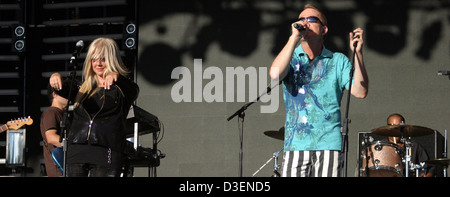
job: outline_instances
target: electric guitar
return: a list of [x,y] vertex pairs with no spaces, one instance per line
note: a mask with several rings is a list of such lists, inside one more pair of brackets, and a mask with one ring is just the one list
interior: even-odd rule
[[64,159],[64,153],[63,148],[60,147],[56,147],[52,150],[51,155],[54,162],[57,166],[61,172],[62,173],[63,173]]
[[1,133],[9,129],[19,130],[17,129],[19,129],[26,124],[26,125],[30,125],[34,122],[33,121],[30,117],[26,118],[23,118],[15,120],[8,121],[8,122],[0,127],[0,133]]

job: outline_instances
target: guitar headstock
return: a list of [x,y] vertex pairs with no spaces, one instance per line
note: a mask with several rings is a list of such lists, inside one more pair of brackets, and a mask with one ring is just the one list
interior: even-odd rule
[[17,130],[19,129],[26,124],[26,125],[30,125],[34,122],[33,121],[30,117],[26,118],[23,118],[15,120],[8,121],[6,124],[7,124],[8,128],[8,129],[12,129]]

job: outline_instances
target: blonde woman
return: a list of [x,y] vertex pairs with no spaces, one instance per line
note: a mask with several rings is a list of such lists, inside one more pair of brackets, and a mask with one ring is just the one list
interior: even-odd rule
[[[84,64],[82,80],[83,81],[75,100],[73,116],[68,139],[66,175],[70,177],[78,177],[89,176],[93,177],[120,176],[122,165],[122,154],[125,148],[125,123],[127,114],[133,102],[137,97],[139,90],[138,86],[127,77],[129,73],[122,61],[116,41],[109,38],[98,38],[90,44]],[[56,89],[61,89],[61,75],[55,72],[50,78],[50,85]]]

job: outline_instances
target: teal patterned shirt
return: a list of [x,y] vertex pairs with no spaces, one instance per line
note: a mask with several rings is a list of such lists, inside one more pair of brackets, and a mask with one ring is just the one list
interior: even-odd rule
[[352,65],[348,58],[342,53],[332,52],[323,47],[322,54],[311,61],[305,53],[300,45],[294,51],[287,76],[283,80],[283,91],[286,110],[285,132],[284,151],[328,150],[341,150],[342,139],[341,130],[341,114],[340,105],[344,89],[348,89],[350,80],[350,73]]

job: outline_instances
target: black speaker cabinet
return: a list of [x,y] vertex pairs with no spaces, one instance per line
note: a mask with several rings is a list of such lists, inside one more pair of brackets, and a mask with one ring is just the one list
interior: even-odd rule
[[[369,131],[362,131],[358,133],[358,144],[357,149],[358,157],[357,155],[358,167],[358,176],[365,176],[364,172],[364,168],[366,168],[366,162],[364,161],[367,155],[365,150],[369,147],[371,150],[378,149],[382,148],[383,144],[386,145],[388,141],[388,137],[374,134]],[[444,145],[445,141],[444,137],[440,133],[440,132],[435,130],[433,134],[429,135],[415,137],[411,137],[411,141],[420,144],[425,150],[428,156],[429,160],[434,160],[437,158],[444,158],[445,149]],[[386,154],[388,155],[377,156],[383,159],[388,160],[392,160],[392,158],[397,156],[389,156],[390,152],[389,149],[390,147],[386,146],[385,150],[377,153],[378,154]],[[437,166],[435,171],[437,177],[441,177],[444,175],[442,166]],[[387,165],[392,167],[391,171],[395,168],[394,164],[391,164],[387,161],[379,161],[382,162],[387,163]],[[376,146],[377,143],[382,145],[380,146]],[[404,162],[404,155],[401,160]],[[402,175],[405,175],[404,169]],[[369,163],[369,167],[373,164]]]

